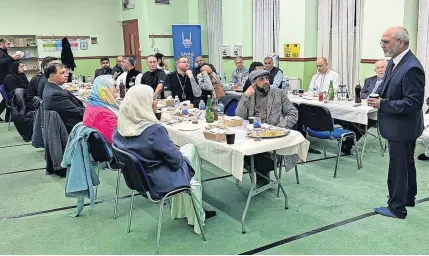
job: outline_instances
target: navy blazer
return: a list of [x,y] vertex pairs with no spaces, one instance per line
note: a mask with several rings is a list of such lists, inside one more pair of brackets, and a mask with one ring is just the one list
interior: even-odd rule
[[371,76],[373,77],[366,78],[364,82],[364,85],[361,91],[361,99],[366,99],[373,90],[375,85],[377,81],[377,76]]
[[65,125],[68,132],[70,133],[72,129],[75,125],[83,120],[84,107],[81,101],[74,96],[70,93],[63,89],[59,86],[48,82],[45,87],[43,93],[43,105],[46,110],[52,110],[58,112],[61,118]]
[[393,141],[397,141],[416,140],[422,134],[423,128],[423,117],[422,108],[424,99],[425,74],[421,64],[413,53],[409,51],[396,66],[392,72],[388,72],[393,64],[392,59],[389,61],[383,83],[378,90],[381,99],[379,113],[379,127],[381,135],[388,140]]

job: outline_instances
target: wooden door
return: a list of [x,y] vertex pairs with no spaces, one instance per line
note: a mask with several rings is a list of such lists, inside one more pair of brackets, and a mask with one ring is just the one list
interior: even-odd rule
[[125,55],[128,56],[134,56],[136,59],[136,63],[135,65],[136,69],[141,71],[141,53],[140,48],[139,39],[138,20],[130,20],[128,21],[124,21],[123,24],[123,33],[124,47]]

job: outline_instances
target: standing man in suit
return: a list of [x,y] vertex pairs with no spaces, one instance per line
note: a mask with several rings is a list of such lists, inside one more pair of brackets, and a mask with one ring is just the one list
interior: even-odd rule
[[417,193],[416,172],[414,161],[414,152],[417,138],[422,134],[423,128],[423,116],[422,109],[424,98],[425,74],[421,64],[416,57],[409,49],[409,35],[406,29],[402,27],[392,27],[384,32],[380,43],[386,57],[392,57],[387,66],[382,86],[378,89],[379,99],[369,98],[367,104],[379,109],[379,116],[378,120],[380,132],[383,137],[388,140],[389,152],[390,162],[389,160],[388,180],[389,198],[387,207],[380,207],[375,209],[375,212],[384,216],[404,219],[407,215],[406,207],[413,207],[415,204],[415,197]]
[[370,94],[378,92],[377,91],[379,86],[382,84],[385,73],[386,67],[388,63],[388,61],[384,59],[381,59],[376,61],[375,65],[375,69],[376,75],[365,79],[363,89],[362,87],[361,95],[361,99],[366,99]]
[[82,102],[70,93],[60,87],[62,85],[67,82],[68,77],[68,73],[63,65],[58,63],[53,63],[48,66],[45,71],[45,76],[49,79],[44,89],[43,94],[43,103],[45,110],[50,110],[58,112],[61,118],[64,123],[69,134],[75,125],[83,120],[83,115],[85,109]]

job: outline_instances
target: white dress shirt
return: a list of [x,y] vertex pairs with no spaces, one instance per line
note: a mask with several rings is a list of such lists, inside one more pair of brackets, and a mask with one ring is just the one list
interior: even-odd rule
[[319,73],[319,72],[312,77],[309,87],[309,92],[312,93],[313,91],[318,92],[328,92],[329,87],[331,79],[333,82],[334,90],[336,91],[338,86],[340,83],[340,78],[339,74],[331,70],[328,70],[325,74]]
[[405,55],[405,54],[409,52],[409,48],[408,48],[405,50],[397,56],[394,59],[393,57],[393,62],[395,65],[393,69],[392,70],[392,71],[396,68],[398,64],[402,59]]

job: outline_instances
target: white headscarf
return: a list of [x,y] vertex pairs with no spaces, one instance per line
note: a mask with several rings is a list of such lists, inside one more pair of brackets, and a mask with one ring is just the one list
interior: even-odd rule
[[119,134],[124,137],[128,137],[139,136],[143,131],[149,127],[158,123],[158,121],[155,115],[152,107],[154,94],[152,87],[145,85],[135,85],[128,90],[126,95],[120,105],[119,117],[117,126]]

